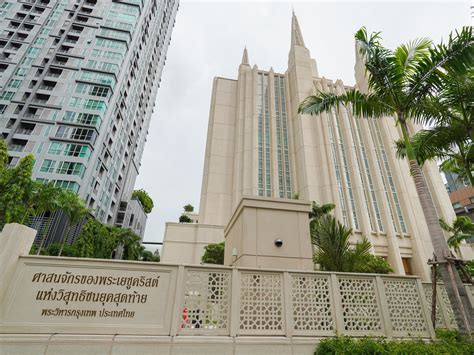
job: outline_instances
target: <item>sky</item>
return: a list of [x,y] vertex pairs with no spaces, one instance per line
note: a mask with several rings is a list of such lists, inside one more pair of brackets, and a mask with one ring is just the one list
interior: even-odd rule
[[144,242],[159,242],[163,240],[166,222],[176,222],[183,211],[183,206],[190,202],[198,211],[213,78],[217,76],[236,79],[244,47],[247,46],[250,65],[256,65],[265,71],[273,67],[276,72],[285,73],[290,45],[292,7],[297,16],[306,46],[317,63],[319,75],[334,80],[341,79],[345,84],[354,85],[353,71],[354,65],[354,32],[364,25],[369,32],[381,30],[384,46],[391,48],[419,37],[428,37],[437,43],[454,29],[471,24],[469,1],[386,1],[382,0],[370,2],[354,1],[311,1],[297,2],[275,1],[211,1],[181,0],[161,81],[150,126],[139,175],[135,187],[145,189],[153,198],[155,207],[148,217]]

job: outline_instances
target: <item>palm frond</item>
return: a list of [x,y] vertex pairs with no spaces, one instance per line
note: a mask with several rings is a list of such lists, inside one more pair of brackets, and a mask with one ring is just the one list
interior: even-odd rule
[[[469,137],[467,137],[463,126],[455,122],[451,127],[443,126],[439,126],[424,130],[418,131],[411,139],[411,144],[419,164],[422,165],[425,161],[445,158],[457,155],[457,147],[465,142],[469,142]],[[396,153],[399,158],[406,158],[406,151],[405,142],[402,140],[395,141]]]
[[441,43],[434,48],[430,50],[430,56],[418,61],[414,66],[414,74],[409,78],[408,93],[409,102],[412,103],[420,98],[426,97],[426,95],[442,88],[442,84],[441,80],[443,72],[451,72],[464,73],[471,69],[474,63],[474,41],[472,27],[466,26],[459,31],[455,31],[455,36],[452,32],[446,44]]
[[328,111],[332,109],[338,109],[340,104],[346,107],[350,106],[354,115],[361,117],[369,117],[376,118],[381,116],[393,114],[393,108],[380,101],[376,95],[370,94],[365,94],[356,89],[351,89],[342,94],[339,95],[331,93],[321,92],[316,95],[307,97],[298,107],[298,113],[309,114],[317,114]]

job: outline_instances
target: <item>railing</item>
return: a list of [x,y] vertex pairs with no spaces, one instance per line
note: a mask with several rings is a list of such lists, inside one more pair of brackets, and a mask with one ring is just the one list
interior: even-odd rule
[[175,312],[178,316],[177,333],[183,335],[207,334],[212,335],[261,335],[300,336],[330,336],[339,335],[362,336],[385,336],[391,338],[417,337],[428,338],[433,337],[433,329],[430,323],[429,310],[425,300],[421,281],[417,278],[382,275],[309,272],[285,272],[222,268],[189,267],[180,267],[177,295],[175,302]]
[[24,145],[10,144],[8,147],[9,150],[17,152],[22,152],[25,146]]

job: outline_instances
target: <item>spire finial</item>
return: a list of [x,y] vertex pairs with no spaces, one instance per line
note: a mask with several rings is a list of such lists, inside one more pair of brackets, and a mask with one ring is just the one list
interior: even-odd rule
[[249,65],[248,54],[246,46],[245,46],[242,57],[242,61],[241,64],[248,65]]
[[292,46],[296,46],[296,45],[300,46],[305,47],[305,46],[302,35],[297,18],[293,8],[292,19],[292,25],[291,44]]

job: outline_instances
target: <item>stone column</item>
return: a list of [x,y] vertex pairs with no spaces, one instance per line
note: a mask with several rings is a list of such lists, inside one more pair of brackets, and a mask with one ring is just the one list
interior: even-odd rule
[[6,224],[0,234],[0,305],[1,305],[6,292],[9,288],[10,282],[12,281],[18,261],[19,256],[24,255],[28,255],[35,238],[37,231],[33,229],[17,223],[13,223],[11,224]]

